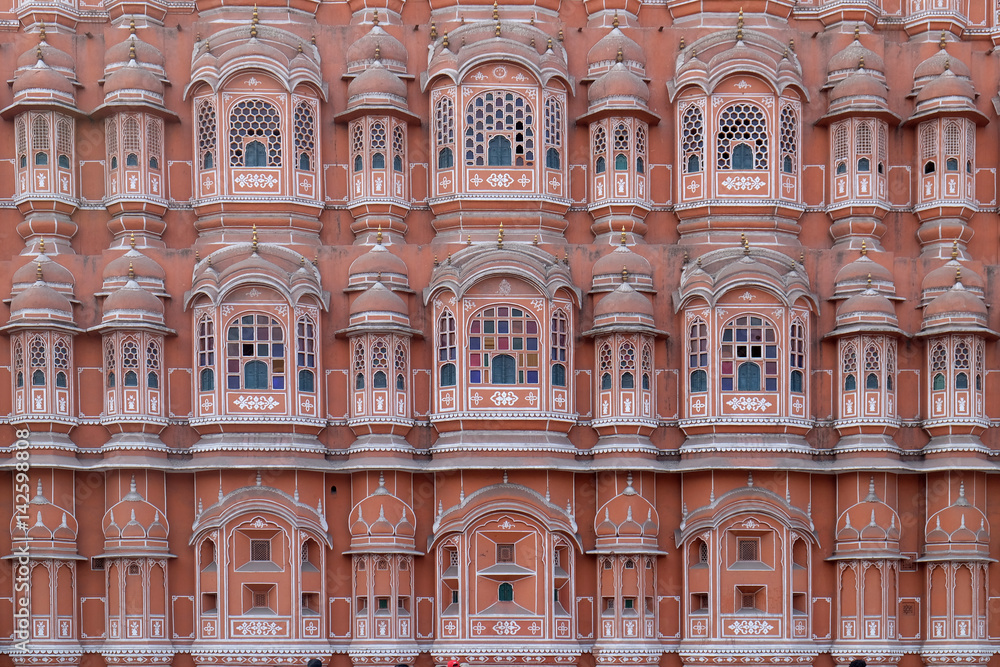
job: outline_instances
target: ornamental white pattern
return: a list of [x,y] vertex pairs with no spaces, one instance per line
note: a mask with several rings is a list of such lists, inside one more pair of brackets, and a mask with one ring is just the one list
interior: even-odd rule
[[737,177],[729,176],[722,183],[724,188],[741,191],[745,190],[750,191],[755,191],[766,186],[766,182],[756,176],[752,177],[744,176]]
[[503,635],[515,635],[520,629],[519,624],[512,620],[498,621],[493,627],[494,632]]
[[259,396],[241,396],[234,399],[233,403],[241,409],[260,410],[269,410],[280,405],[274,398],[269,396],[265,397]]
[[282,629],[280,625],[274,622],[256,621],[248,621],[235,626],[235,629],[245,636],[277,636]]
[[265,174],[253,173],[251,174],[241,174],[234,179],[235,183],[241,187],[253,187],[257,188],[262,187],[272,187],[279,182],[272,174]]
[[739,396],[731,399],[726,403],[733,409],[756,411],[760,411],[765,410],[771,407],[771,402],[765,399],[758,397]]
[[739,635],[748,635],[767,634],[774,628],[769,622],[761,620],[741,620],[734,622],[728,626],[733,633]]
[[488,184],[494,187],[502,187],[507,188],[516,181],[507,173],[499,174],[493,173],[486,180]]
[[498,391],[493,393],[490,399],[496,406],[512,406],[516,404],[518,400],[517,395],[511,391],[504,391],[502,392]]

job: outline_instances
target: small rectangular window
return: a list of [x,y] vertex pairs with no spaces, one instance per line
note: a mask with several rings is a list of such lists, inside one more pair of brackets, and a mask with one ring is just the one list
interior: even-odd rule
[[252,599],[254,608],[268,608],[268,592],[253,592],[253,597]]
[[250,560],[257,562],[267,562],[271,560],[271,543],[269,539],[252,539],[250,542]]
[[514,544],[497,544],[496,561],[498,563],[514,563]]
[[759,543],[757,539],[753,538],[740,538],[738,541],[738,561],[751,562],[759,561]]

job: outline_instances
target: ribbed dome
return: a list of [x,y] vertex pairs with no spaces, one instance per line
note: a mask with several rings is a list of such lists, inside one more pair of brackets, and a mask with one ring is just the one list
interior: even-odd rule
[[352,262],[349,269],[350,276],[389,274],[407,276],[408,270],[405,262],[390,251],[383,244],[376,244],[367,252],[361,255]]
[[117,279],[127,279],[130,268],[137,280],[150,279],[162,282],[165,278],[165,271],[157,262],[133,248],[122,255],[108,262],[103,271],[103,277],[105,281]]
[[388,491],[384,484],[384,478],[380,473],[379,484],[376,490],[355,505],[351,512],[351,525],[352,547],[371,546],[376,543],[390,544],[389,540],[401,540],[404,547],[413,548],[413,539],[415,532],[412,509],[403,501]]
[[864,323],[874,325],[885,325],[896,326],[898,322],[894,307],[891,301],[883,295],[872,289],[868,289],[863,292],[853,295],[842,303],[837,310],[836,321],[838,326],[856,323]]
[[977,296],[966,289],[961,282],[956,282],[951,289],[934,298],[924,310],[924,325],[935,324],[934,320],[950,319],[960,321],[974,320],[979,323],[985,324],[987,317],[987,309],[985,303]]
[[652,268],[648,260],[641,255],[632,251],[628,246],[623,244],[598,259],[593,266],[592,273],[595,285],[600,282],[602,278],[612,278],[617,281],[621,279],[622,271],[626,271],[630,280],[637,280],[642,283],[651,282]]
[[925,302],[951,289],[955,282],[960,280],[965,289],[981,297],[985,294],[985,282],[979,274],[957,261],[957,259],[953,259],[928,273],[924,278],[921,284],[922,295]]
[[27,522],[28,526],[26,534],[22,531],[13,529],[14,523],[12,519],[12,537],[23,539],[25,537],[31,540],[50,544],[41,546],[46,546],[75,551],[75,542],[78,532],[78,524],[75,518],[63,508],[54,504],[43,495],[41,479],[37,484],[36,495],[29,501]]
[[135,61],[161,69],[165,66],[165,59],[162,53],[155,47],[137,38],[133,37],[108,48],[104,58],[105,66],[128,63],[132,58],[132,47],[135,46]]
[[835,292],[838,296],[858,290],[866,289],[869,277],[873,286],[884,293],[894,294],[895,290],[892,272],[887,268],[864,254],[840,269],[835,278]]
[[44,39],[39,44],[26,51],[17,58],[16,69],[21,69],[33,67],[38,62],[38,49],[41,48],[41,56],[45,63],[52,67],[69,72],[74,72],[76,63],[74,59],[67,53],[48,44]]
[[75,90],[71,82],[61,73],[44,63],[39,64],[16,75],[12,88],[14,95],[29,90],[44,90],[55,91],[71,98],[75,96]]
[[633,98],[639,100],[644,105],[648,102],[650,94],[648,86],[643,80],[633,73],[622,63],[617,63],[614,67],[595,81],[588,90],[588,101],[592,104],[611,98]]
[[880,550],[898,551],[900,534],[900,520],[896,511],[876,496],[873,484],[866,498],[848,509],[838,518],[836,537],[838,553],[857,550]]
[[634,290],[628,282],[623,282],[617,289],[603,297],[595,307],[594,312],[595,326],[598,319],[622,316],[639,316],[653,320],[653,306],[648,297]]
[[159,299],[143,288],[134,280],[129,280],[124,286],[114,292],[105,300],[103,308],[104,320],[106,321],[116,316],[133,317],[147,315],[158,319],[162,319],[164,311],[163,303]]
[[915,68],[913,76],[915,81],[919,82],[920,80],[939,76],[946,71],[950,71],[957,76],[963,78],[971,78],[971,72],[968,66],[962,60],[951,56],[946,50],[942,49],[921,63]]
[[376,282],[364,292],[355,299],[350,308],[350,316],[372,313],[393,313],[400,314],[408,318],[408,309],[404,300],[380,282]]
[[864,70],[858,70],[836,84],[831,90],[829,95],[831,103],[838,100],[871,97],[876,97],[885,100],[888,95],[887,86]]
[[133,61],[128,65],[117,70],[107,77],[104,87],[104,93],[108,95],[114,92],[126,90],[147,91],[158,97],[162,98],[164,91],[164,86],[160,78],[150,70],[137,64]]
[[641,46],[622,32],[619,28],[615,27],[600,39],[589,51],[587,55],[587,63],[589,68],[602,63],[615,62],[621,52],[622,61],[644,67],[646,63],[646,56]]
[[[157,508],[142,497],[136,490],[135,480],[133,477],[130,487],[130,491],[104,515],[102,522],[105,540],[112,543],[105,545],[112,549],[120,545],[121,541],[135,540],[142,543],[128,546],[133,548],[147,545],[141,544],[147,540],[165,541],[169,531],[166,521]],[[163,544],[151,546],[166,546]]]
[[862,62],[865,69],[881,73],[885,73],[885,64],[883,59],[873,51],[865,47],[857,37],[850,44],[832,57],[828,63],[827,71],[830,75],[847,70],[857,70]]
[[356,98],[367,96],[391,95],[405,99],[407,95],[407,86],[397,75],[389,71],[381,62],[377,61],[348,84],[348,95],[349,103]]
[[916,97],[916,105],[936,99],[959,97],[967,99],[969,104],[973,103],[976,93],[972,85],[966,80],[957,76],[948,69],[941,75],[927,83]]
[[59,264],[43,253],[37,256],[37,258],[25,264],[16,270],[12,277],[12,283],[14,287],[31,285],[38,280],[38,266],[40,263],[42,270],[41,280],[51,286],[67,286],[71,289],[75,282],[73,274],[66,268]]
[[12,320],[22,316],[34,318],[43,317],[54,317],[58,319],[72,320],[73,315],[72,306],[69,300],[42,281],[38,281],[22,291],[12,299],[10,306]]
[[380,26],[374,26],[370,31],[350,45],[347,50],[347,62],[349,67],[360,65],[375,58],[376,49],[378,49],[378,56],[388,68],[405,70],[408,59],[408,54],[403,44]]

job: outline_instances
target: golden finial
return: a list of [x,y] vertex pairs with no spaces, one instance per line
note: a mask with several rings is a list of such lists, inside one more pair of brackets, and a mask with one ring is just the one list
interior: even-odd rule
[[250,36],[253,38],[257,38],[257,26],[259,22],[259,17],[257,5],[255,3],[253,10],[251,22]]
[[381,62],[380,46],[381,45],[376,44],[374,55],[374,60]]
[[128,276],[129,280],[134,280],[135,276],[134,270],[132,261],[129,265]]
[[134,232],[131,232],[130,237],[130,246],[133,250],[134,249],[136,244],[135,241],[135,237]]
[[467,237],[467,246],[471,246],[472,245],[471,234],[468,234]]
[[39,239],[39,253],[44,255],[45,251],[45,245],[44,238]]
[[212,258],[210,254],[206,259],[207,263],[207,267],[211,268],[212,266]]
[[437,267],[439,266],[439,262],[437,254],[435,253],[433,257],[433,264],[436,268]]
[[495,25],[495,36],[500,38],[501,34],[501,25],[499,21],[497,21]]
[[939,48],[942,50],[946,49],[946,43],[947,45],[946,36],[946,31],[942,30],[939,40]]
[[316,37],[317,36],[313,35],[311,37],[311,43],[314,47],[316,43]]
[[382,272],[380,271],[377,272],[376,281],[380,283],[382,282]]
[[211,44],[210,39],[206,39],[205,42],[205,51],[208,53],[212,52],[211,51]]
[[961,268],[960,266],[956,268],[956,272],[955,281],[958,285],[961,281]]
[[789,53],[788,49],[786,46],[783,51],[782,58],[783,59],[788,59]]
[[859,59],[858,70],[863,70],[865,66],[864,56],[862,54]]
[[40,22],[39,37],[39,42],[46,42],[46,34],[44,21]]
[[497,245],[498,249],[502,249],[503,245],[504,232],[503,227],[503,223],[501,222],[499,227],[498,234]]
[[568,265],[569,264],[568,249],[564,249],[563,264]]
[[378,11],[376,8],[373,12],[373,15],[372,22],[374,26],[379,26],[379,20]]
[[954,260],[957,259],[958,255],[958,241],[954,240],[951,254],[951,258]]
[[681,36],[680,38],[679,45],[679,49],[683,51],[686,47],[686,42],[684,36]]
[[618,28],[619,26],[619,22],[618,13],[615,9],[612,22],[613,28]]
[[802,251],[800,252],[799,263],[803,265],[804,265],[804,260],[805,258],[804,251]]
[[946,58],[944,66],[945,71],[951,70],[950,69],[950,57]]
[[536,41],[534,37],[532,37],[530,41],[530,45],[532,49],[536,49]]
[[432,22],[430,28],[430,39],[432,40],[436,40],[437,38],[437,31],[435,22]]
[[535,24],[535,18],[533,15],[529,20],[529,25],[534,26]]
[[619,47],[616,56],[616,63],[620,63],[623,62],[623,52],[621,48],[622,47]]
[[379,224],[377,232],[376,241],[378,245],[382,245],[383,240],[383,236],[381,224]]
[[39,44],[36,50],[36,60],[40,62],[44,62],[43,53],[42,49],[41,44]]
[[258,236],[256,224],[254,222],[252,229],[252,252],[257,254],[258,248]]
[[445,31],[442,42],[442,45],[445,50],[449,49],[449,40],[448,33],[449,32]]
[[535,234],[533,240],[533,245],[537,246],[539,242],[539,238],[537,234]]
[[864,257],[867,255],[867,251],[866,242],[865,240],[862,240],[861,247],[861,256]]
[[564,39],[564,33],[563,29],[560,29],[558,33],[558,41],[563,43]]
[[547,38],[547,51],[552,51],[553,47],[551,38]]
[[129,57],[130,61],[136,61],[136,49],[134,40],[130,43],[129,53]]
[[135,35],[136,31],[136,27],[134,17],[133,17],[131,18],[130,19],[129,28],[129,32],[131,35]]
[[498,0],[494,0],[493,7],[493,12],[492,17],[494,21],[498,21],[499,19],[498,4]]
[[623,247],[627,246],[627,236],[625,226],[623,223],[621,230],[620,245]]
[[303,267],[305,266],[306,261],[304,257],[300,255],[300,266]]
[[628,280],[628,274],[627,267],[623,266],[621,274],[622,279],[622,283],[626,283]]
[[743,41],[743,31],[744,21],[743,8],[741,7],[739,11],[737,23],[737,33],[736,37],[737,41]]
[[195,252],[195,257],[196,263],[199,263],[200,261],[200,251],[196,249]]
[[314,266],[318,266],[318,250],[317,250],[314,255],[314,260],[313,258],[312,263]]
[[872,280],[871,275],[872,274],[868,273],[867,278],[867,285],[870,290],[872,286]]
[[41,262],[36,263],[36,278],[39,282],[43,280],[43,271]]
[[788,45],[791,51],[794,52],[795,50],[795,42],[794,38],[793,38],[789,40],[789,45]]
[[854,29],[854,36],[855,40],[859,40],[860,30],[860,28],[857,24]]
[[252,38],[256,38],[257,36],[257,28],[256,24],[252,24],[250,30],[250,37]]
[[741,242],[745,256],[749,256],[750,252],[750,247],[749,242],[744,232],[741,232]]
[[301,42],[299,42],[297,46],[297,53],[299,53],[299,54],[303,53],[303,46]]

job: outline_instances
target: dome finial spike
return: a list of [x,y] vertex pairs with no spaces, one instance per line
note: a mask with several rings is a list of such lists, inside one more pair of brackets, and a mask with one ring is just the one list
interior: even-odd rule
[[623,265],[622,272],[622,284],[627,283],[628,279],[628,272],[627,268]]
[[378,227],[376,239],[376,243],[381,246],[383,241],[383,235],[381,223],[380,223]]
[[612,23],[614,29],[619,27],[619,19],[617,9],[614,12]]
[[135,235],[133,230],[130,235],[130,249],[134,249],[136,244],[135,241]]
[[686,43],[685,38],[682,34],[679,41],[679,50],[682,51],[686,48]]
[[134,39],[130,42],[129,54],[129,58],[130,62],[136,61],[136,49]]
[[42,266],[41,262],[38,262],[36,268],[36,278],[39,282],[43,280],[43,273]]
[[503,222],[500,222],[498,233],[497,246],[498,250],[503,248],[504,231],[503,228]]
[[623,61],[623,52],[621,48],[622,47],[619,47],[616,56],[616,60],[615,58],[616,63],[622,63]]
[[958,285],[961,283],[961,267],[959,266],[956,270],[955,280],[955,284]]
[[855,40],[859,40],[860,31],[860,27],[859,25],[855,25],[854,32],[854,36]]
[[497,0],[494,0],[493,7],[493,12],[492,17],[494,21],[499,21],[498,2]]
[[134,17],[130,17],[129,28],[129,32],[131,35],[135,35],[136,31],[136,26]]
[[871,273],[868,273],[867,280],[867,285],[870,290],[872,286],[872,280]]
[[379,26],[379,20],[378,9],[374,9],[373,14],[372,21],[374,26]]
[[40,238],[39,243],[39,254],[45,254],[45,243],[44,238]]
[[859,59],[858,69],[862,71],[865,67],[865,65],[864,57],[862,54]]
[[448,33],[449,32],[445,31],[443,37],[442,44],[442,48],[445,50],[449,50],[449,38]]
[[866,241],[862,239],[861,248],[861,256],[864,257],[867,255],[867,250]]
[[44,21],[41,21],[39,25],[39,42],[46,42],[46,33]]
[[252,227],[252,251],[255,255],[258,251],[258,237],[256,223],[254,223]]
[[437,39],[437,34],[436,23],[432,21],[430,25],[430,38],[432,41]]
[[129,266],[128,275],[129,280],[131,281],[135,279],[135,274],[133,264],[130,260]]
[[951,253],[951,257],[953,260],[957,259],[958,255],[958,240],[954,240],[952,249]]
[[257,5],[255,4],[253,8],[250,33],[251,38],[257,38],[257,26],[259,22],[259,17]]
[[627,247],[627,236],[625,226],[623,223],[621,230],[621,246],[625,247],[626,245]]
[[944,68],[946,72],[951,70],[950,69],[950,57],[949,57],[945,59]]
[[381,62],[381,60],[380,45],[376,44],[374,55],[374,60]]
[[746,237],[745,233],[741,231],[741,242],[743,249],[744,255],[748,257],[750,254],[750,246],[749,241]]
[[945,30],[942,30],[939,40],[939,48],[942,50],[946,49],[947,44],[946,35],[947,34]]
[[737,29],[736,38],[737,42],[742,42],[744,37],[743,33],[744,19],[743,9],[741,5],[739,12],[737,22]]

